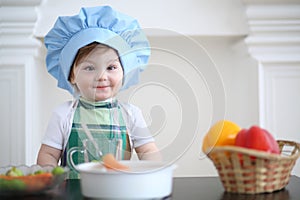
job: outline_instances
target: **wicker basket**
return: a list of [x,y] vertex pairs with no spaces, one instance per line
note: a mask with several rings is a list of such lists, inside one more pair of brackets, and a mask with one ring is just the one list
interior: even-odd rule
[[224,188],[227,192],[251,194],[262,193],[269,193],[284,188],[288,183],[290,178],[290,174],[296,161],[300,155],[300,144],[291,141],[277,140],[281,151],[281,155],[271,154],[265,152],[243,148],[232,146],[215,147],[209,152],[207,152],[208,157],[212,160],[217,170]]

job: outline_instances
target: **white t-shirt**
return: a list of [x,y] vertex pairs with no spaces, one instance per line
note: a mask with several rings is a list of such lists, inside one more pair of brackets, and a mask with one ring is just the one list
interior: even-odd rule
[[[64,150],[67,144],[69,136],[71,132],[74,114],[77,106],[78,101],[68,101],[55,108],[50,119],[45,135],[41,143],[60,150]],[[127,104],[119,102],[122,112],[124,120],[125,120],[131,148],[135,148],[148,143],[155,141],[154,140],[146,124],[143,116],[139,108],[131,104]]]

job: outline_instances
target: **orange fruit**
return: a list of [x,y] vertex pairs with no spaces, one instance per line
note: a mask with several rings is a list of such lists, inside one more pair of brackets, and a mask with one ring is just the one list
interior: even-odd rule
[[210,148],[216,146],[235,145],[235,139],[238,133],[241,129],[238,125],[233,122],[226,120],[220,120],[211,127],[205,136],[202,145],[202,151],[205,152]]

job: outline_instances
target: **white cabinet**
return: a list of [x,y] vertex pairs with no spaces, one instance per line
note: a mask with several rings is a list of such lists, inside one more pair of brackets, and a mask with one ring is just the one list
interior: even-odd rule
[[[267,1],[263,3],[249,0],[245,0],[249,27],[250,32],[246,40],[249,49],[249,53],[258,61],[259,69],[259,112],[260,124],[269,130],[276,138],[290,140],[300,143],[300,136],[299,132],[300,128],[299,120],[300,116],[300,27],[299,21],[300,17],[300,2],[291,0],[287,1]],[[299,160],[294,169],[293,173],[300,176],[300,163]]]
[[0,97],[1,101],[0,106],[1,111],[0,118],[1,135],[0,146],[0,166],[12,164],[30,164],[34,158],[32,147],[32,143],[34,140],[34,131],[32,127],[33,117],[33,112],[32,108],[36,98],[32,96],[33,88],[31,84],[34,78],[34,70],[37,64],[36,60],[41,43],[33,37],[33,32],[37,17],[34,7],[39,5],[41,1],[37,0],[18,1],[16,0],[3,0],[1,3],[0,19],[1,17],[0,58]]

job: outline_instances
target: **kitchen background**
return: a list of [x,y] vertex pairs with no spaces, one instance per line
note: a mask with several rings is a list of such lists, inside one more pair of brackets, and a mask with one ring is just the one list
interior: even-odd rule
[[[255,124],[268,129],[276,139],[285,139],[300,142],[300,31],[300,0],[209,0],[163,1],[155,0],[149,1],[129,0],[125,1],[68,0],[1,0],[0,72],[1,108],[0,121],[1,130],[0,151],[0,165],[19,164],[31,165],[35,163],[38,149],[53,108],[62,102],[73,98],[66,92],[57,88],[55,79],[48,75],[45,65],[45,49],[42,39],[52,26],[58,15],[68,15],[77,14],[80,8],[84,6],[109,5],[138,19],[148,36],[152,47],[152,54],[148,69],[142,74],[141,84],[121,93],[119,99],[135,104],[141,108],[149,127],[166,159],[177,164],[175,176],[213,176],[217,174],[212,164],[201,151],[202,138],[212,124],[218,120],[224,118],[235,122],[246,129]],[[300,177],[300,165],[299,160],[292,173]]]

